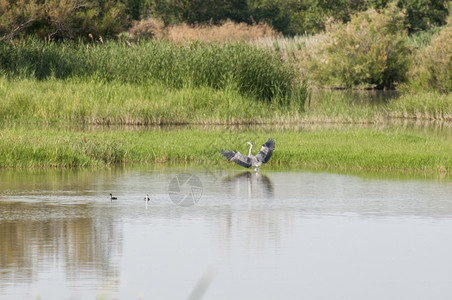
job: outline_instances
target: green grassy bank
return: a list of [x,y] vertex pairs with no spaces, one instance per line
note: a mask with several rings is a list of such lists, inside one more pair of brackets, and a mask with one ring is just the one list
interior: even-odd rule
[[[442,94],[438,92],[406,93],[385,103],[374,103],[364,100],[358,100],[348,92],[324,91],[306,104],[302,102],[292,102],[284,103],[264,101],[256,101],[253,97],[240,94],[234,87],[219,90],[211,87],[186,87],[172,90],[160,84],[146,85],[116,82],[105,83],[93,81],[86,81],[49,79],[44,81],[33,79],[16,79],[12,80],[0,76],[0,119],[11,123],[18,122],[96,124],[232,124],[318,123],[378,123],[393,119],[412,119],[452,121],[452,93]],[[362,99],[369,96],[363,93]]]
[[377,95],[374,92],[362,91],[355,93],[351,91],[322,91],[320,96],[316,96],[306,108],[304,113],[300,114],[302,122],[331,123],[372,123],[372,124],[403,121],[443,121],[448,122],[452,121],[452,93],[445,94],[433,91],[415,92],[416,93],[406,92],[395,95],[391,99],[379,100],[378,99],[368,100]]
[[10,80],[4,77],[0,77],[0,120],[14,122],[31,122],[46,123],[63,122],[97,124],[180,124],[188,123],[207,124],[261,123],[265,121],[278,122],[295,118],[304,110],[304,104],[299,102],[279,103],[264,101],[257,101],[251,96],[242,95],[233,87],[219,90],[211,87],[187,87],[176,89],[171,89],[160,84],[143,84],[123,83],[115,81],[107,84],[101,82],[51,79],[43,81],[32,79],[20,79]]
[[276,140],[276,150],[269,165],[311,166],[349,169],[436,172],[443,173],[452,171],[452,140],[414,133],[405,133],[394,130],[363,129],[355,130],[329,130],[298,132],[280,132],[230,131],[222,129],[206,131],[197,129],[161,130],[130,130],[122,129],[90,131],[68,131],[49,128],[38,129],[6,127],[0,131],[0,167],[6,168],[23,167],[28,168],[105,166],[141,162],[192,162],[206,164],[230,164],[219,154],[223,148],[245,152],[249,151],[245,141],[252,140],[259,146],[270,135]]

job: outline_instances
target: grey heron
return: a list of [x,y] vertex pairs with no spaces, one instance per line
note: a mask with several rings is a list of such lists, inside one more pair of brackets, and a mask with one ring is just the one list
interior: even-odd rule
[[251,142],[247,142],[250,146],[249,152],[248,156],[245,155],[237,151],[222,150],[221,153],[224,157],[230,161],[232,161],[241,166],[247,168],[253,166],[257,172],[259,167],[263,164],[268,162],[272,155],[275,148],[275,142],[272,138],[268,138],[266,142],[262,145],[261,149],[255,157],[252,153],[253,143]]

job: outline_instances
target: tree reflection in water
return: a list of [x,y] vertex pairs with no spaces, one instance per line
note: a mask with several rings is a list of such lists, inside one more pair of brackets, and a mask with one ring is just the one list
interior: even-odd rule
[[86,277],[104,278],[108,281],[117,279],[119,272],[113,263],[113,257],[121,254],[122,248],[122,231],[115,225],[113,215],[96,213],[99,208],[89,204],[68,205],[60,206],[42,203],[3,202],[0,206],[0,268],[4,270],[14,270],[14,272],[9,271],[0,272],[0,282],[29,282],[35,279],[41,271],[51,270],[56,266],[61,266],[64,270],[68,279]]

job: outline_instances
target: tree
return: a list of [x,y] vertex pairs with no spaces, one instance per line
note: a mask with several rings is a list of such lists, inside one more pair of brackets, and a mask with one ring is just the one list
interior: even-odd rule
[[176,24],[181,23],[186,21],[185,17],[188,5],[189,0],[148,0],[144,6],[141,14],[143,19],[151,18],[161,19],[167,25],[172,24]]
[[0,40],[11,39],[21,34],[34,25],[34,23],[43,18],[43,9],[42,5],[37,4],[36,1],[22,0],[16,1],[4,0],[0,0]]
[[192,0],[187,2],[187,8],[185,12],[185,20],[189,23],[206,23],[211,22],[214,24],[219,24],[220,22],[228,19],[237,22],[245,22],[249,20],[248,5],[246,0]]
[[278,1],[264,0],[262,1],[249,1],[250,14],[255,22],[264,22],[270,25],[276,30],[285,34],[290,34],[292,33],[289,28],[293,14],[291,8],[289,1]]
[[446,24],[446,19],[449,13],[446,7],[449,0],[420,0],[416,1],[408,0],[399,0],[397,5],[401,8],[406,10],[406,20],[405,25],[410,33],[425,30],[433,28],[431,27],[440,26]]
[[139,20],[143,17],[143,13],[147,5],[146,3],[149,1],[143,0],[124,0],[124,4],[126,8],[126,14],[130,16],[132,20]]
[[2,40],[8,39],[12,39],[17,36],[26,34],[53,39],[59,39],[64,38],[75,39],[81,36],[87,37],[89,33],[94,35],[113,36],[125,30],[130,25],[130,19],[126,12],[126,8],[123,3],[115,0],[99,0],[95,1],[83,0],[49,0],[43,1],[21,0],[16,1],[10,0],[0,0],[0,32]]

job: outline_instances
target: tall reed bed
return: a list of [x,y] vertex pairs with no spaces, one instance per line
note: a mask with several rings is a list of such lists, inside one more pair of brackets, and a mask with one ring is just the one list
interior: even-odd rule
[[0,44],[0,71],[9,77],[33,78],[41,80],[50,78],[65,79],[69,78],[84,81],[109,82],[114,81],[135,84],[159,84],[168,88],[197,87],[208,87],[216,89],[235,89],[243,95],[256,98],[257,100],[277,102],[283,104],[290,102],[304,103],[308,95],[306,86],[302,85],[293,68],[272,51],[243,43],[216,44],[194,43],[185,44],[160,41],[147,41],[131,47],[119,42],[110,42],[99,45],[90,44],[48,43],[35,40],[24,40],[15,45],[6,43]]

